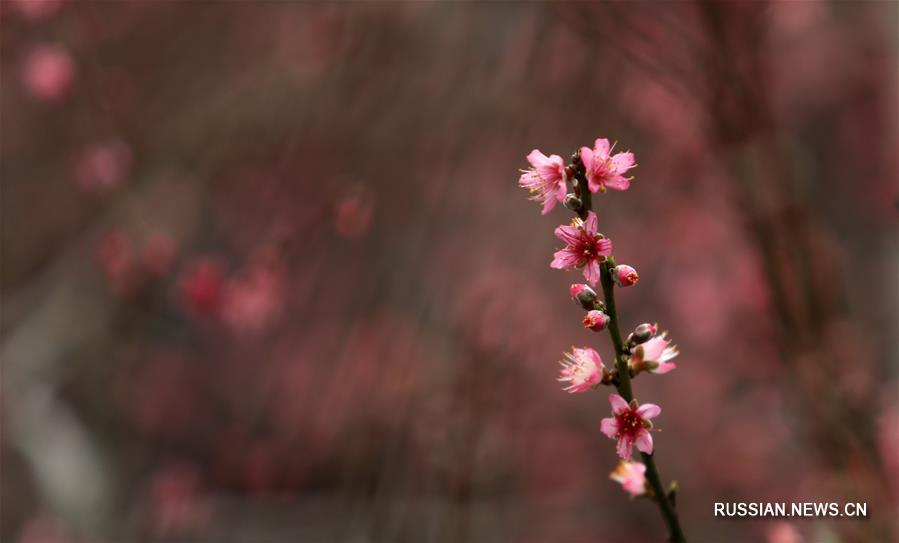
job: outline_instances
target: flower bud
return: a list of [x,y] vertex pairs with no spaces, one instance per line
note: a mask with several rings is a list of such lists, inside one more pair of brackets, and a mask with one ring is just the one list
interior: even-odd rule
[[636,271],[633,267],[626,265],[618,265],[610,270],[614,282],[621,287],[625,287],[633,285],[637,283],[639,279],[639,277]]
[[634,344],[641,344],[646,342],[658,333],[658,325],[656,324],[643,323],[636,327],[632,335]]
[[572,298],[576,300],[585,310],[591,310],[595,308],[595,304],[597,300],[597,294],[591,287],[585,284],[572,284],[569,291]]
[[610,320],[610,317],[601,311],[597,310],[592,310],[587,313],[583,319],[583,323],[585,327],[594,331],[601,331],[606,328]]
[[565,197],[563,204],[569,210],[577,212],[581,209],[582,205],[582,201],[573,193],[568,193]]

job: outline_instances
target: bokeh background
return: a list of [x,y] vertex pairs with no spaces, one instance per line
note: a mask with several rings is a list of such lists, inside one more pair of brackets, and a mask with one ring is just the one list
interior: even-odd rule
[[[566,290],[579,274],[550,270],[554,227],[570,219],[563,209],[544,217],[515,182],[532,147],[564,156],[602,136],[637,154],[632,190],[594,198],[602,230],[615,241],[617,260],[638,267],[642,282],[617,297],[624,327],[657,320],[682,349],[677,372],[635,381],[636,397],[662,405],[656,455],[664,479],[679,481],[678,507],[687,538],[697,542],[897,541],[899,466],[897,386],[897,4],[893,2],[786,2],[568,3],[1,0],[0,169],[2,176],[0,539],[14,543],[387,541],[410,542],[632,542],[664,540],[664,525],[651,502],[630,499],[607,477],[616,462],[613,444],[598,431],[608,391],[567,396],[555,380],[562,350],[586,344],[610,359],[609,337],[584,330]],[[712,517],[714,501],[867,501],[869,519],[723,520]]]

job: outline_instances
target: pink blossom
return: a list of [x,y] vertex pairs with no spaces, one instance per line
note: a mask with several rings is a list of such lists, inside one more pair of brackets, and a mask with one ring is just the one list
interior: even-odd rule
[[551,268],[562,269],[584,268],[584,275],[590,285],[596,285],[600,277],[600,268],[599,263],[612,253],[612,242],[601,234],[597,233],[597,218],[594,212],[590,211],[585,222],[576,217],[570,225],[563,225],[556,228],[555,235],[568,245],[563,249],[557,251],[551,264]]
[[21,75],[23,86],[36,98],[43,101],[56,101],[62,98],[68,91],[74,79],[75,69],[74,64],[67,50],[62,46],[50,44],[38,45],[29,52],[25,60]]
[[89,190],[101,190],[113,188],[125,181],[130,172],[133,156],[131,148],[127,143],[119,140],[111,140],[93,144],[86,149],[78,156],[75,168],[75,172],[79,185],[83,188]]
[[362,191],[358,191],[346,196],[336,204],[334,216],[334,226],[338,235],[346,239],[358,239],[364,237],[370,229],[373,217],[374,207],[370,197]]
[[552,155],[548,157],[535,148],[526,158],[531,165],[531,169],[523,170],[519,180],[519,186],[527,189],[532,193],[531,200],[539,202],[543,205],[542,214],[547,214],[559,202],[564,201],[567,191],[565,182],[564,161],[559,155]]
[[771,525],[766,532],[767,543],[802,543],[804,540],[800,532],[794,524],[782,521]]
[[637,283],[639,279],[637,272],[633,267],[626,265],[618,265],[610,270],[612,275],[613,280],[618,286],[623,287],[631,286]]
[[636,347],[629,362],[629,366],[638,373],[645,370],[655,374],[665,374],[676,368],[676,364],[668,361],[674,358],[679,354],[677,347],[670,344],[671,342],[667,339],[667,335],[665,333],[655,337]]
[[616,468],[610,475],[611,479],[621,484],[624,490],[634,497],[641,495],[646,493],[646,480],[645,476],[646,466],[642,463],[622,459]]
[[585,316],[582,321],[585,328],[595,331],[600,331],[604,330],[610,321],[610,317],[601,311],[597,310],[590,310]]
[[223,267],[219,261],[212,257],[199,257],[190,262],[179,282],[179,288],[182,302],[189,313],[196,315],[217,313],[221,306],[224,281],[224,274]]
[[59,10],[63,3],[63,0],[14,0],[15,5],[23,17],[31,21],[38,21],[49,17]]
[[272,250],[268,256],[264,250],[248,268],[228,281],[223,292],[222,315],[226,323],[239,333],[250,335],[259,333],[280,316],[284,294],[284,287],[281,267],[280,256]]
[[660,407],[654,404],[645,404],[640,407],[635,399],[628,403],[619,395],[614,393],[609,396],[613,417],[605,418],[601,421],[601,431],[610,438],[617,439],[616,451],[621,458],[626,459],[631,456],[633,444],[636,444],[638,450],[647,454],[651,454],[653,450],[653,441],[649,430],[653,427],[649,420],[659,415],[661,411]]
[[572,353],[564,353],[565,360],[561,361],[562,369],[558,381],[570,383],[564,390],[570,393],[577,393],[586,391],[603,381],[604,367],[598,353],[590,348],[578,348],[572,347]]
[[589,190],[593,192],[604,192],[606,187],[616,190],[627,190],[630,183],[630,178],[626,178],[623,174],[636,165],[633,153],[629,152],[622,152],[611,155],[612,147],[606,138],[596,139],[594,148],[582,147],[580,151],[580,157],[585,167]]

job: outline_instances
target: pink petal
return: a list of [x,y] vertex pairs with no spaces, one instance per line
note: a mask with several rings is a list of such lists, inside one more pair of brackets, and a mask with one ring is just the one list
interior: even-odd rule
[[555,206],[557,202],[557,198],[547,198],[544,204],[541,214],[544,215],[548,214]]
[[612,417],[602,419],[601,424],[601,432],[610,438],[616,438],[618,431],[618,423],[616,418]]
[[554,253],[554,258],[550,265],[553,269],[570,269],[576,267],[580,259],[580,255],[576,253],[572,253],[571,249],[565,248]]
[[550,159],[540,151],[538,149],[534,149],[528,154],[527,159],[530,164],[536,169],[549,163]]
[[536,166],[536,170],[544,177],[551,180],[558,181],[562,179],[562,175],[564,163],[559,155],[552,155],[542,164]]
[[587,147],[581,147],[580,152],[580,158],[583,163],[588,174],[592,171],[593,167],[593,150]]
[[634,166],[635,162],[634,154],[631,152],[616,153],[612,158],[612,162],[615,169],[618,173],[623,173],[625,172]]
[[607,159],[611,148],[610,144],[608,139],[604,138],[600,138],[595,141],[594,150],[599,160],[603,160]]
[[[612,409],[613,414],[618,415],[628,410],[629,408],[628,403],[619,394],[613,393],[609,395],[609,399]],[[651,403],[646,405],[652,405]]]
[[539,179],[535,176],[533,171],[529,170],[522,173],[519,178],[519,186],[523,188],[529,189],[533,187]]
[[560,181],[558,184],[555,195],[555,199],[559,202],[564,202],[565,198],[567,194],[567,188],[565,183]]
[[591,234],[595,234],[597,231],[597,216],[593,211],[589,211],[586,219],[584,222],[584,230]]
[[618,453],[619,457],[626,459],[630,457],[632,453],[633,441],[630,437],[626,435],[622,435],[618,440],[616,448],[616,452]]
[[585,348],[584,353],[585,357],[592,361],[597,367],[602,367],[602,361],[600,355],[594,350],[590,348]]
[[611,176],[605,180],[605,186],[615,190],[624,191],[628,189],[631,182],[626,178],[618,174],[616,174]]
[[643,351],[643,356],[645,360],[657,361],[660,360],[662,354],[668,343],[664,337],[660,336],[656,336],[640,346]]
[[588,261],[584,269],[584,275],[588,283],[592,286],[596,285],[600,278],[600,268],[598,263],[595,259]]
[[598,241],[599,255],[604,256],[611,256],[613,248],[612,242],[609,238],[604,238]]
[[642,429],[638,431],[636,439],[636,445],[639,450],[647,454],[652,454],[653,450],[653,440],[650,432],[645,429]]
[[645,420],[651,419],[659,415],[662,409],[656,404],[647,403],[640,406],[636,409],[637,414]]
[[676,363],[670,362],[663,362],[654,370],[652,370],[652,373],[657,374],[665,374],[675,369],[676,369]]
[[554,233],[558,239],[570,246],[575,245],[579,242],[580,234],[579,229],[575,227],[567,225],[562,225],[555,229]]

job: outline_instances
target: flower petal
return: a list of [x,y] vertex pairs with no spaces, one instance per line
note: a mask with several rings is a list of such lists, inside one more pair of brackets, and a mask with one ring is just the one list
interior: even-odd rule
[[622,152],[614,155],[612,159],[613,166],[617,172],[622,174],[633,167],[635,163],[635,158],[633,152]]
[[617,419],[612,417],[602,419],[601,424],[601,432],[610,438],[615,438],[619,431]]
[[527,160],[535,169],[546,165],[551,159],[545,155],[537,149],[533,149],[527,156]]
[[652,454],[653,450],[653,440],[650,432],[645,429],[640,429],[637,434],[636,439],[636,445],[639,451],[643,452],[647,454]]
[[580,156],[581,160],[584,165],[587,172],[590,172],[593,168],[593,159],[594,155],[593,150],[587,147],[581,147],[580,152]]
[[605,180],[605,186],[611,189],[622,191],[628,190],[630,184],[630,180],[619,174],[614,175],[610,176]]
[[548,214],[555,206],[557,202],[557,199],[553,197],[550,197],[545,200],[541,214],[544,215]]
[[549,180],[556,181],[560,181],[563,176],[564,163],[560,156],[556,155],[552,155],[542,164],[534,166],[540,175]]
[[677,368],[676,363],[670,362],[661,362],[657,368],[651,371],[651,373],[658,374],[665,374]]
[[580,238],[580,232],[578,228],[570,225],[562,225],[557,227],[554,231],[555,236],[569,246],[572,246],[578,243]]
[[651,419],[659,415],[662,409],[656,404],[647,403],[642,405],[638,407],[636,411],[639,416],[645,420]]
[[630,436],[626,435],[622,435],[618,440],[616,447],[616,451],[620,457],[626,459],[630,457],[632,453],[633,440]]
[[646,360],[655,361],[659,361],[668,343],[663,336],[657,336],[642,344],[640,348],[643,352],[643,358]]
[[611,256],[613,248],[612,241],[608,238],[604,238],[598,241],[598,254],[602,256]]
[[556,191],[554,197],[559,202],[564,202],[565,198],[567,194],[567,187],[565,182],[559,182],[556,188]]
[[[618,415],[628,410],[629,408],[628,404],[623,397],[615,393],[609,395],[609,399],[612,409],[613,414]],[[651,403],[646,405],[652,405]]]
[[596,285],[600,278],[600,270],[598,262],[594,259],[587,262],[583,272],[584,276],[588,283],[592,286],[596,286]]
[[598,223],[597,216],[593,211],[588,211],[587,217],[584,223],[584,230],[591,234],[596,234],[597,230]]
[[598,368],[603,368],[602,360],[600,356],[596,351],[591,348],[583,348],[585,358],[589,359]]
[[570,249],[566,248],[554,253],[554,258],[550,264],[551,268],[558,269],[570,269],[576,267],[580,259],[580,255],[571,251]]
[[594,151],[598,160],[604,160],[608,158],[611,147],[608,139],[604,138],[599,138],[595,140]]

